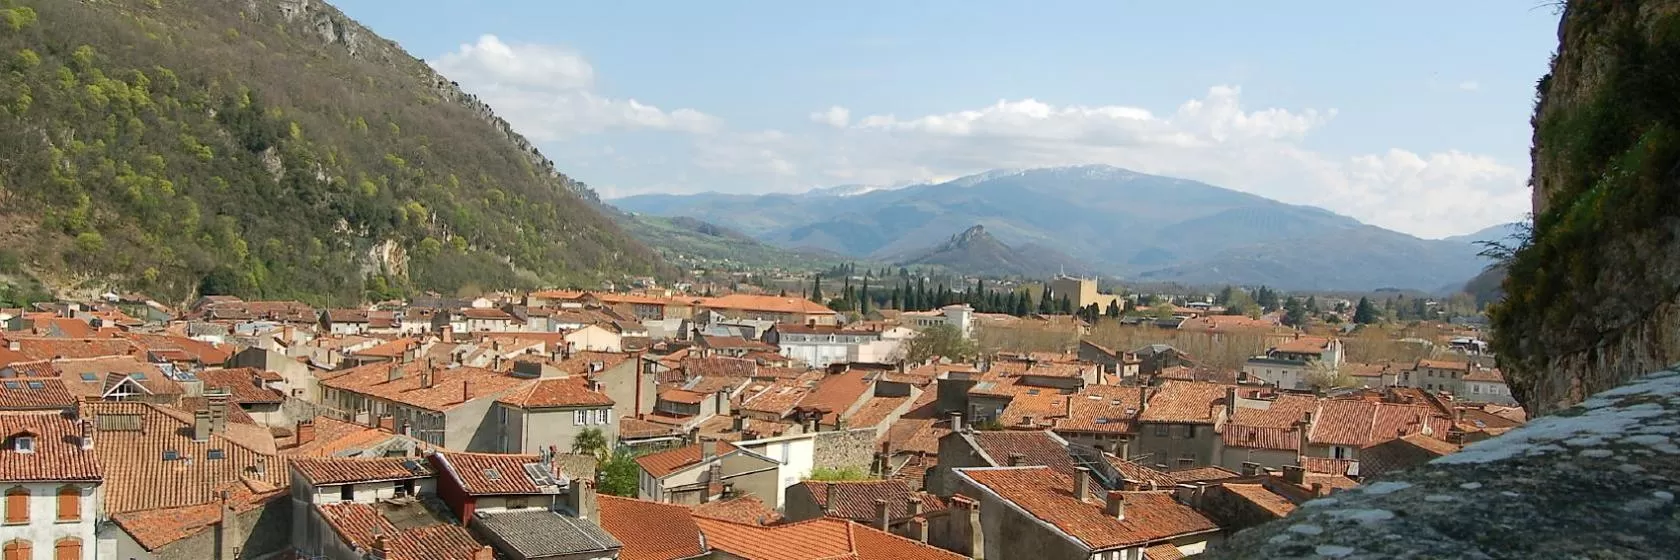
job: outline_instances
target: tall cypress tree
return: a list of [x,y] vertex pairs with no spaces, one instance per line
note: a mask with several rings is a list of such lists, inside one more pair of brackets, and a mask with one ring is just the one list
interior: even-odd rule
[[891,309],[902,310],[901,303],[901,289],[895,286],[891,294],[889,302]]
[[1022,292],[1011,292],[1013,300],[1010,313],[1018,317],[1024,317],[1030,314],[1031,311],[1029,302],[1030,298],[1029,294]]
[[1045,285],[1042,290],[1038,303],[1038,313],[1047,315],[1054,312],[1053,298],[1054,294],[1049,286]]
[[931,299],[926,286],[925,277],[918,276],[916,288],[916,311],[925,311],[929,306]]
[[824,297],[821,287],[821,282],[822,276],[819,274],[815,276],[813,288],[812,292],[810,296],[811,301],[821,304],[825,304]]
[[859,304],[859,312],[865,314],[869,313],[871,304],[868,289],[868,277],[865,275],[860,293]]
[[1058,305],[1058,312],[1061,314],[1066,314],[1070,315],[1074,313],[1074,306],[1069,296],[1063,294]]

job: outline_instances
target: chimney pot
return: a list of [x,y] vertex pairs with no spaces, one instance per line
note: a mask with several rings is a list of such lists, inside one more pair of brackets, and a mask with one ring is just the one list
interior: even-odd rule
[[1283,475],[1286,482],[1299,485],[1304,483],[1304,478],[1306,470],[1303,466],[1290,465],[1283,467]]
[[1113,517],[1119,520],[1125,520],[1125,510],[1126,494],[1122,491],[1108,491],[1106,495],[1105,514]]
[[874,499],[875,515],[875,528],[884,532],[889,531],[890,521],[889,501],[881,498]]
[[1259,463],[1251,462],[1245,462],[1241,464],[1241,474],[1245,477],[1250,477],[1258,475],[1260,467]]

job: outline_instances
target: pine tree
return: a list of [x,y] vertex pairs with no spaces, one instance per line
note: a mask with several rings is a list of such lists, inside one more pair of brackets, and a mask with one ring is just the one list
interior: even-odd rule
[[1367,297],[1362,297],[1356,306],[1353,318],[1354,322],[1360,324],[1371,324],[1377,322],[1379,318],[1379,313],[1375,306],[1371,303]]
[[924,311],[928,309],[931,303],[931,297],[927,290],[925,278],[918,275],[916,289],[916,311]]
[[1122,311],[1119,304],[1120,299],[1118,299],[1111,301],[1106,311],[1107,316],[1111,318],[1120,318]]
[[1308,310],[1313,313],[1319,313],[1321,310],[1316,299],[1316,296],[1309,296],[1307,300],[1305,305]]
[[1075,310],[1072,302],[1068,295],[1063,295],[1060,300],[1058,307],[1058,311],[1060,314],[1069,315],[1073,314]]
[[813,287],[810,298],[811,301],[821,304],[825,304],[824,297],[821,287],[821,282],[822,278],[820,274],[815,276]]
[[894,287],[889,300],[891,309],[898,310],[903,310],[901,298],[902,296],[900,287]]
[[1030,295],[1023,292],[1012,292],[1013,301],[1011,313],[1018,317],[1025,317],[1031,313],[1030,302]]
[[1054,313],[1053,300],[1053,293],[1047,284],[1041,291],[1038,303],[1038,314],[1047,315]]

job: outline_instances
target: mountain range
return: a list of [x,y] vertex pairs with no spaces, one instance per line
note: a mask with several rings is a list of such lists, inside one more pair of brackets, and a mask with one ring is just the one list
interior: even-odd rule
[[1104,165],[990,171],[939,183],[875,189],[851,186],[794,194],[745,195],[712,193],[639,195],[608,201],[619,208],[645,214],[690,217],[730,227],[760,240],[783,247],[819,249],[860,258],[912,262],[906,256],[934,253],[953,236],[977,226],[1005,247],[1037,247],[1056,251],[1099,272],[1135,280],[1192,284],[1262,284],[1288,289],[1351,290],[1398,288],[1430,291],[1474,277],[1486,265],[1473,242],[1479,235],[1498,235],[1501,226],[1459,238],[1430,240],[1374,226],[1320,208],[1289,204],[1192,180],[1150,175]]
[[1017,247],[1006,245],[988,233],[983,226],[976,225],[927,250],[912,253],[891,260],[895,265],[908,266],[930,265],[967,275],[995,275],[1041,277],[1059,273],[1086,274],[1093,272],[1088,266],[1052,248],[1030,244]]

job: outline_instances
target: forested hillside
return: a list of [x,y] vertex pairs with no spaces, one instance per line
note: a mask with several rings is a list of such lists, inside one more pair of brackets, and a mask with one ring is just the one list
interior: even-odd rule
[[581,284],[633,274],[664,273],[660,260],[581,198],[594,194],[560,173],[486,108],[416,59],[319,2],[280,0],[0,0],[0,252],[52,287],[137,290],[177,301],[202,292],[341,303],[423,289],[446,291],[558,283]]

